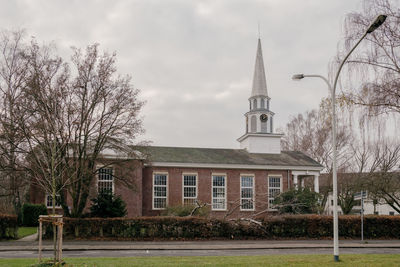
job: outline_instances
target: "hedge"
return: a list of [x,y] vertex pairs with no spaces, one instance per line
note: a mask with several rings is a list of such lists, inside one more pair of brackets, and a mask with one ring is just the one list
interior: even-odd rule
[[18,238],[18,232],[17,234],[18,226],[18,221],[17,216],[13,215],[0,214],[0,239],[14,239]]
[[[144,240],[159,239],[252,239],[261,238],[265,239],[290,238],[314,238],[323,239],[332,237],[332,216],[308,215],[293,215],[289,216],[279,216],[259,218],[261,225],[245,221],[229,221],[196,217],[148,217],[126,218],[86,218],[82,219],[70,218],[64,218],[64,237],[69,238],[95,239],[99,238]],[[364,238],[400,238],[400,216],[366,216],[364,220]],[[339,216],[339,234],[341,238],[360,238],[360,216]],[[52,229],[46,225],[46,237],[51,237]]]
[[46,215],[47,213],[47,209],[45,205],[43,204],[35,204],[25,203],[22,208],[22,221],[24,226],[38,226],[38,221],[39,215]]

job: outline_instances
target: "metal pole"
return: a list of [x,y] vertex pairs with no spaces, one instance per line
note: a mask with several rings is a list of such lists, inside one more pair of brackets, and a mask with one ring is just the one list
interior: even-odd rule
[[364,209],[364,204],[363,191],[361,191],[361,241],[365,240],[364,239],[363,230],[363,225]]
[[[337,129],[336,120],[336,101],[335,92],[338,79],[339,75],[344,64],[350,55],[354,50],[366,36],[367,34],[371,33],[383,24],[387,16],[385,15],[379,15],[369,27],[362,37],[359,40],[348,53],[341,63],[336,74],[333,87],[331,91],[332,113],[332,135],[333,157],[333,165],[332,163],[333,171],[333,195],[334,207],[333,216],[334,238],[334,260],[339,262],[339,255],[338,232],[338,217],[337,210],[338,212],[337,193],[337,159],[336,136],[336,127]],[[301,79],[305,77],[319,77],[323,79],[328,85],[330,88],[330,84],[324,76],[316,75],[309,75],[297,74],[291,78],[296,80]]]
[[338,228],[338,214],[337,191],[337,158],[336,135],[337,128],[336,117],[336,99],[335,92],[339,75],[344,64],[350,55],[354,50],[366,36],[367,31],[359,40],[350,51],[343,60],[340,65],[335,78],[331,96],[332,108],[332,135],[333,157],[333,186],[334,214],[333,218],[334,230],[334,261],[339,261],[339,246],[338,235],[339,237]]

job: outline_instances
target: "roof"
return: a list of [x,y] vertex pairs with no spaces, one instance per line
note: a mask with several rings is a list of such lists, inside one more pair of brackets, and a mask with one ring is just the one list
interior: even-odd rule
[[261,44],[261,40],[259,39],[258,38],[258,43],[256,57],[254,73],[251,97],[260,96],[264,96],[268,97],[267,86],[265,72],[264,66],[263,59]]
[[234,165],[273,166],[290,166],[313,167],[321,168],[322,165],[301,152],[295,151],[283,151],[279,154],[250,153],[243,149],[230,149],[208,148],[175,147],[149,146],[147,147],[141,147],[140,151],[148,155],[148,160],[153,163],[182,163],[191,164]]

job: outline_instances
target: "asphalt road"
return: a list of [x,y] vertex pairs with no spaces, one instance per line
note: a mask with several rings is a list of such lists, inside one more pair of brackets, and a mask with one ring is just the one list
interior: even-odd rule
[[[291,254],[332,254],[332,248],[308,249],[295,248],[291,249],[286,248],[284,249],[253,249],[215,250],[181,250],[183,249],[175,250],[81,250],[63,251],[63,257],[135,257],[139,256],[143,257],[160,256],[235,256],[268,255]],[[340,250],[341,254],[400,254],[400,248],[344,248]],[[37,258],[38,256],[37,251],[0,251],[0,258]],[[52,251],[43,251],[43,257],[52,257]]]

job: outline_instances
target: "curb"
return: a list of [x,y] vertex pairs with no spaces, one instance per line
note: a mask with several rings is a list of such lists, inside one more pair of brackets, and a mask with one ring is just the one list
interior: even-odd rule
[[[208,247],[200,246],[173,246],[169,245],[161,246],[103,246],[100,245],[96,246],[69,246],[67,245],[63,247],[63,251],[77,251],[100,250],[169,250],[238,250],[265,250],[282,249],[286,250],[295,249],[333,249],[333,245],[318,244],[320,245],[312,245],[301,244],[294,246],[251,246],[247,247],[243,246],[206,246]],[[385,248],[400,248],[400,244],[388,245],[390,244],[367,244],[361,245],[349,244],[347,245],[345,244],[340,246],[340,248]],[[0,247],[0,252],[5,251],[36,251],[39,249],[36,247],[18,246],[9,246],[5,247]],[[52,251],[54,247],[46,245],[42,250],[45,251]]]

